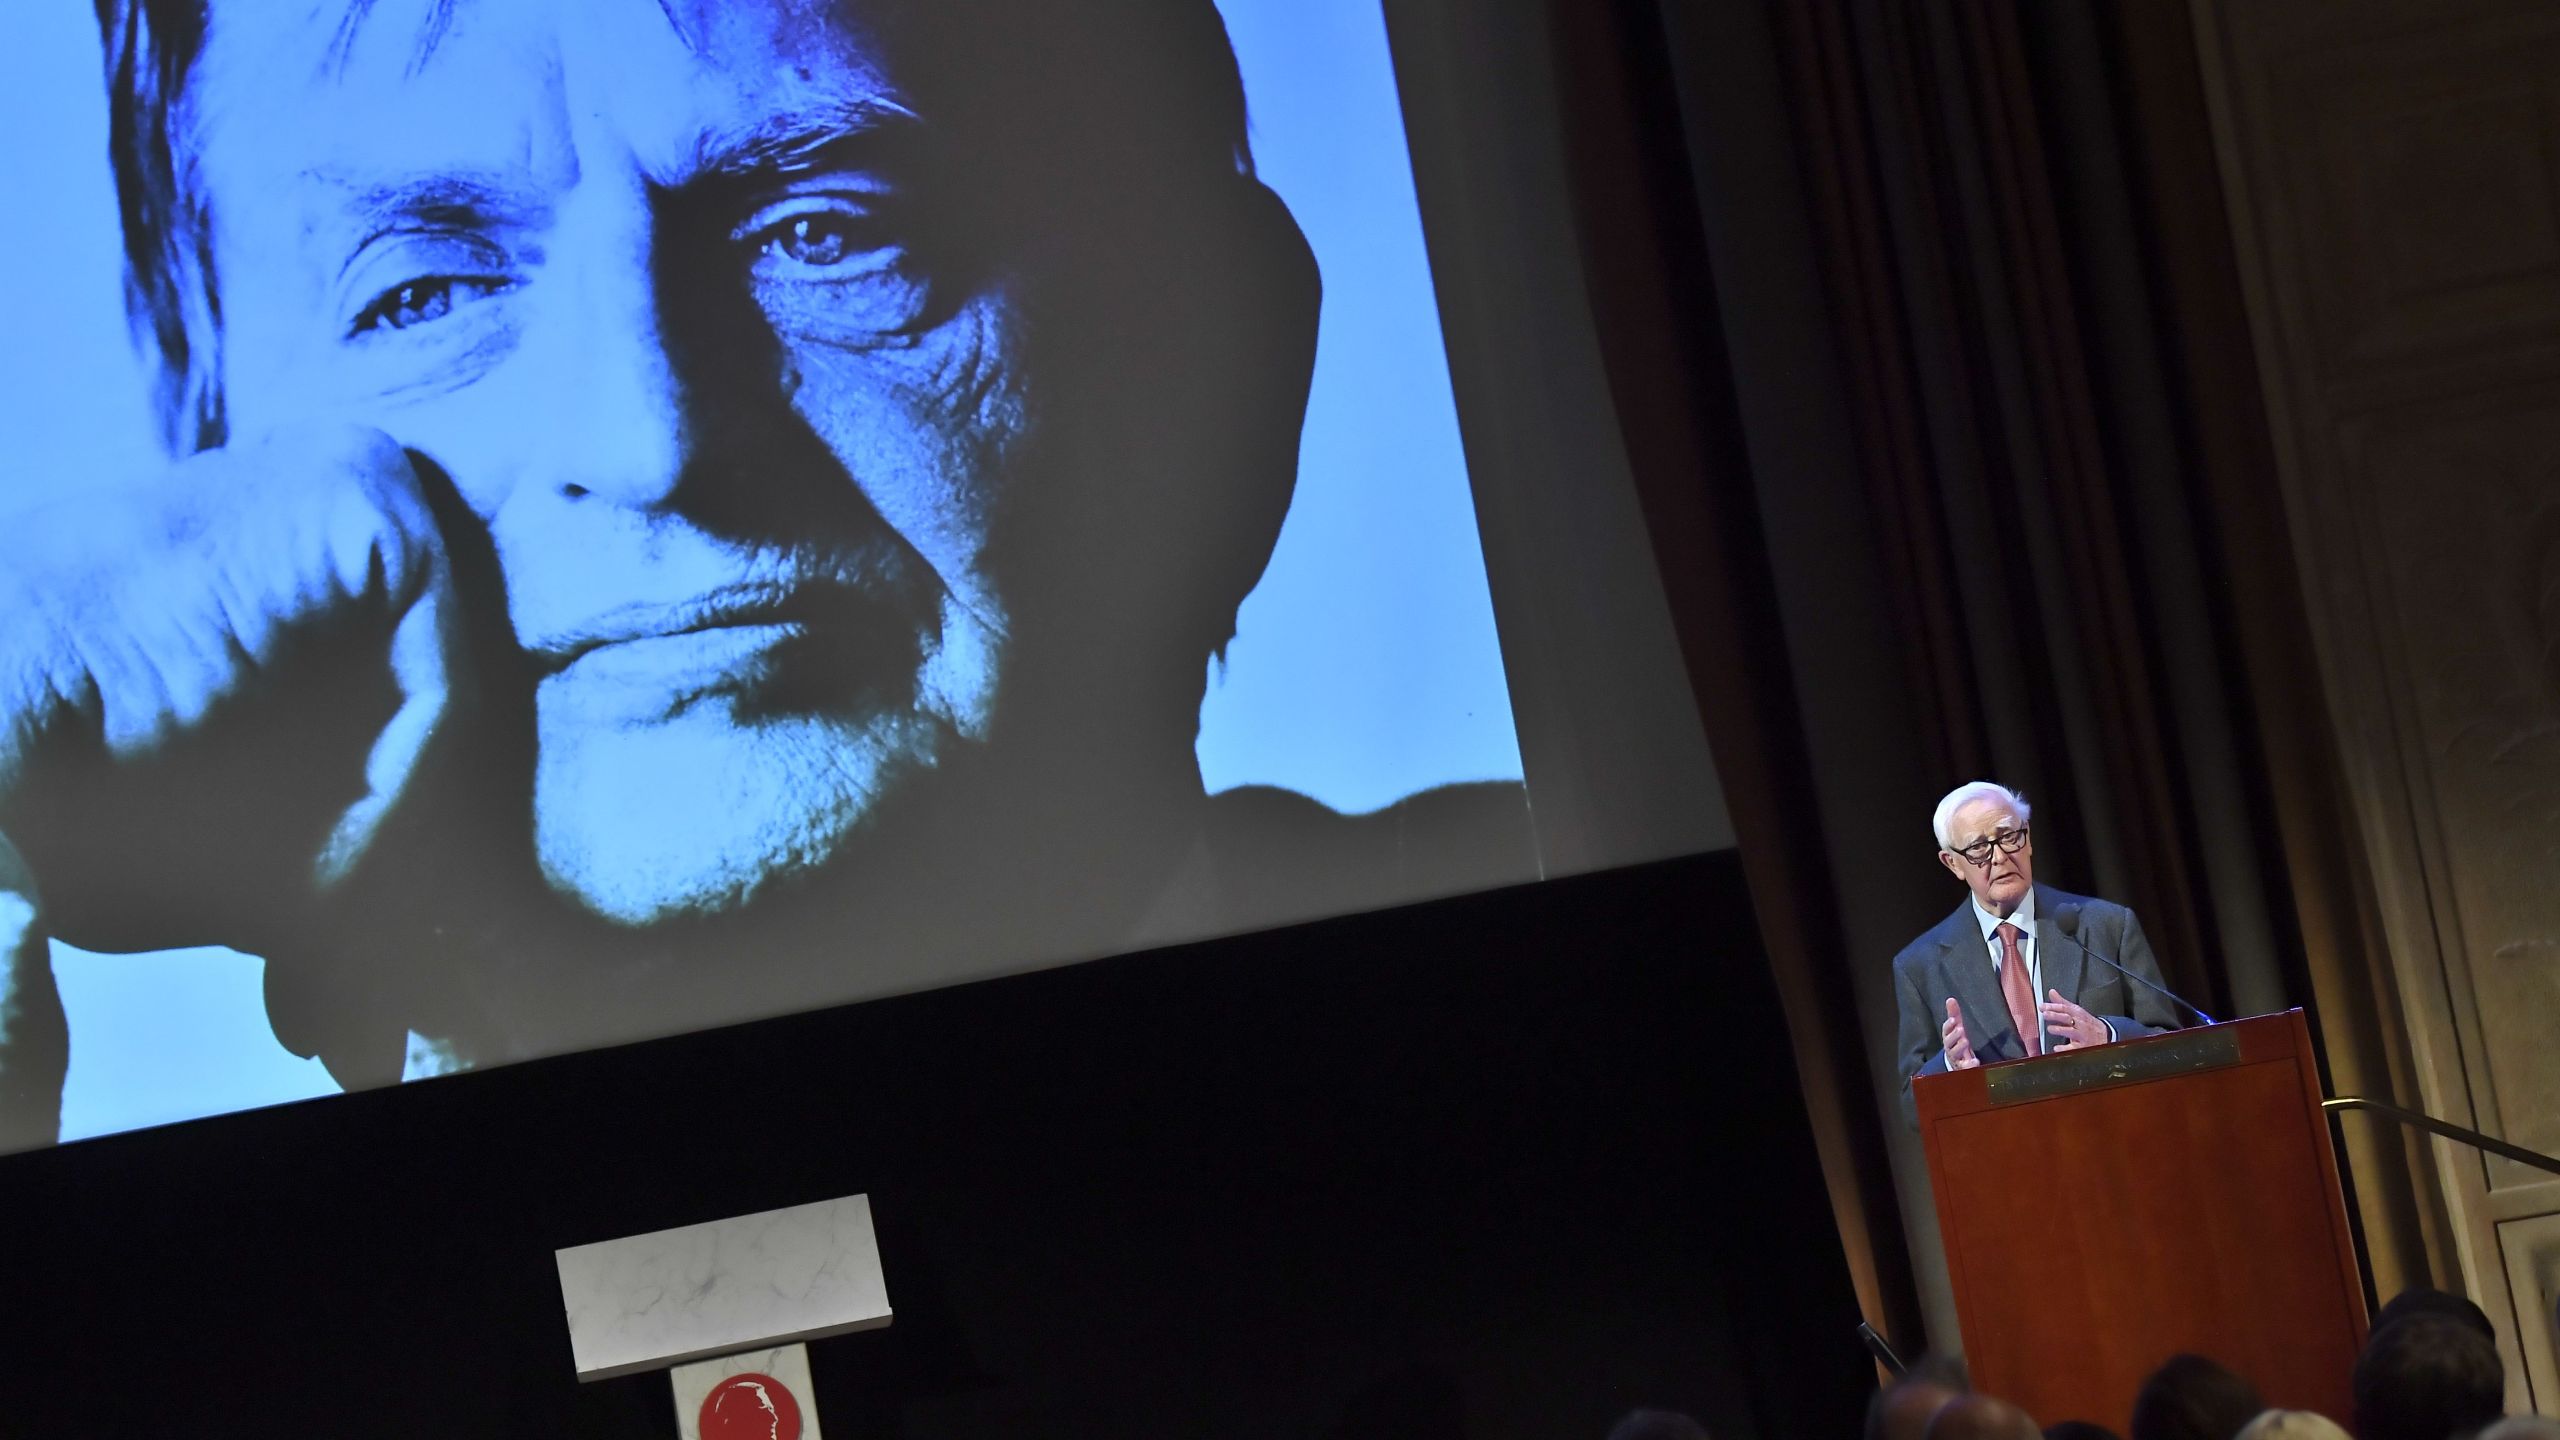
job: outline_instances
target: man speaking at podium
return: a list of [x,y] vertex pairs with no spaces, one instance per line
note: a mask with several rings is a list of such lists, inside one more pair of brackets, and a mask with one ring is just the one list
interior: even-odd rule
[[1959,786],[1940,801],[1933,818],[1939,862],[1968,888],[1968,900],[1900,952],[1893,962],[1898,1001],[1901,1102],[1907,1123],[1918,1124],[1911,1083],[1920,1075],[2095,1046],[2179,1028],[2161,985],[2159,968],[2134,913],[2124,906],[2034,884],[2028,802],[2002,785],[1978,780]]

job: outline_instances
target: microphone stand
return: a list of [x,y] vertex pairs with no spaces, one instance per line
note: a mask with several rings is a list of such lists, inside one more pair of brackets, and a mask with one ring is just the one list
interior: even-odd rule
[[2098,951],[2083,940],[2078,933],[2082,907],[2075,905],[2061,907],[2056,917],[2057,928],[2082,949],[2084,955],[2098,960],[2119,974],[2170,1000],[2192,1013],[2205,1025],[2209,1026],[2219,1023],[2210,1015],[2166,986],[2134,972]]

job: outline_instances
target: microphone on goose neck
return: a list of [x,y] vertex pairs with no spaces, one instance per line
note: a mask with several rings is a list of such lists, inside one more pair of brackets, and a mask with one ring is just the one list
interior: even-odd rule
[[2167,998],[2195,1015],[2207,1026],[2219,1023],[2210,1015],[2165,986],[2128,969],[2089,945],[2078,933],[2082,907],[2076,904],[2061,906],[2055,918],[2057,927],[2064,936],[2079,944],[2085,954],[2098,960],[2120,974]]

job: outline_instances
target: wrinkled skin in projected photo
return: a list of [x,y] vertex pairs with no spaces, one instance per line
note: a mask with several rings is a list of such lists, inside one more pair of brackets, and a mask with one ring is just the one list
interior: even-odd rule
[[[1235,61],[1209,0],[126,0],[102,5],[132,317],[155,378],[169,465],[12,516],[0,540],[0,1002],[0,1145],[51,1139],[70,1039],[44,958],[48,935],[93,951],[225,945],[262,957],[275,1035],[352,1087],[918,987],[972,956],[980,973],[1378,903],[1449,877],[1521,871],[1530,848],[1519,786],[1453,786],[1356,819],[1279,789],[1205,795],[1192,751],[1206,677],[1289,512],[1321,287],[1293,216],[1254,176]],[[1407,855],[1396,839],[1423,812],[1474,849]]]

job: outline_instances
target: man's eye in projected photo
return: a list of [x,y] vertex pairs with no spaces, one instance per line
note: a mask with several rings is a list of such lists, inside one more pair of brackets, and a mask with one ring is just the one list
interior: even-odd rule
[[129,0],[102,4],[132,311],[158,366],[174,464],[159,475],[11,517],[0,562],[0,888],[37,903],[0,1011],[10,1144],[50,1139],[66,1044],[41,934],[96,951],[222,944],[264,957],[275,1033],[350,1085],[630,1038],[929,982],[939,956],[1071,957],[1360,905],[1535,865],[1518,785],[1451,786],[1356,820],[1275,788],[1206,796],[1192,748],[1208,672],[1288,513],[1315,344],[1320,280],[1291,213],[1253,175],[1236,63],[1210,0]]

